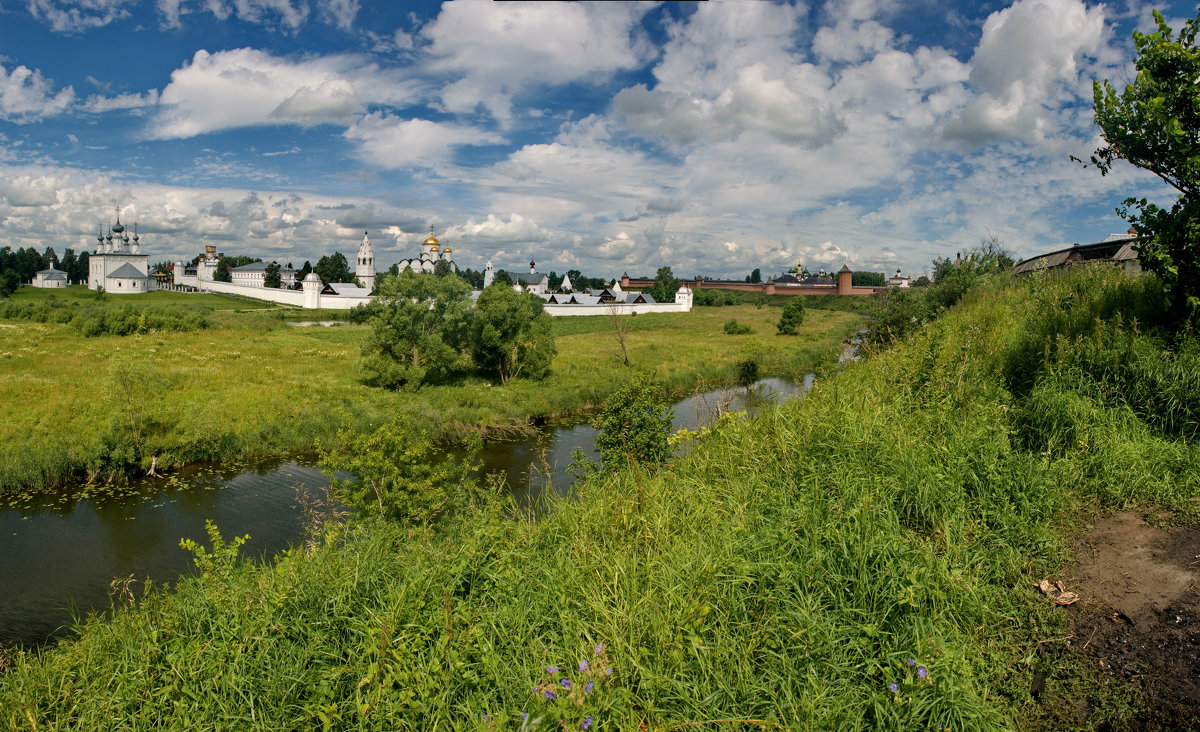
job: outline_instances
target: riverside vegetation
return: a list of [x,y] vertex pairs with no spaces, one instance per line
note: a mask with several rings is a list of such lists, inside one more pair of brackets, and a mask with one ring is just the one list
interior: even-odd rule
[[[285,327],[286,320],[347,318],[348,312],[294,310],[237,298],[158,291],[140,295],[97,295],[81,286],[54,292],[24,287],[0,305],[0,420],[0,497],[13,501],[31,492],[87,483],[90,491],[115,491],[127,474],[146,471],[157,454],[160,469],[179,463],[284,454],[310,450],[318,439],[332,445],[342,427],[341,411],[351,414],[351,427],[362,430],[402,414],[432,429],[432,439],[443,445],[474,437],[500,437],[529,430],[532,419],[561,420],[591,413],[628,375],[609,316],[552,319],[557,349],[548,379],[536,382],[517,377],[502,386],[480,376],[399,394],[363,385],[357,361],[368,327],[349,323],[332,327]],[[672,396],[728,382],[750,352],[764,375],[797,376],[811,370],[857,328],[860,320],[850,313],[811,310],[798,339],[778,339],[771,333],[781,308],[742,306],[722,310],[699,309],[688,315],[654,314],[620,318],[632,366],[655,370]],[[131,334],[85,337],[70,319],[2,318],[9,306],[22,313],[94,312],[138,312]],[[203,322],[203,328],[175,332],[137,325],[142,313],[166,309]],[[731,343],[719,331],[731,313],[760,333]]]
[[[1090,727],[1136,725],[1139,699],[1062,643],[1067,620],[1033,586],[1069,561],[1067,538],[1082,515],[1142,502],[1170,508],[1178,521],[1196,521],[1200,491],[1200,352],[1193,329],[1165,318],[1158,281],[1089,267],[1068,277],[1008,282],[1004,275],[980,277],[953,308],[858,362],[821,376],[806,398],[706,432],[688,450],[656,470],[638,464],[592,477],[535,523],[513,514],[486,493],[434,524],[364,519],[326,532],[314,548],[292,550],[263,565],[237,560],[235,544],[215,537],[200,574],[168,592],[155,588],[80,626],[78,636],[40,654],[9,650],[0,690],[1,722],[13,728],[410,729],[677,729],[691,723],[721,729],[979,729],[1063,727],[1077,704],[1091,705]],[[1035,674],[1046,679],[1040,700],[1029,694]]]

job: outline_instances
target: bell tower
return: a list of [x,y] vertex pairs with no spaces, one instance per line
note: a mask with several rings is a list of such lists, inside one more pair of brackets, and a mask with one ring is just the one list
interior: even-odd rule
[[355,276],[364,288],[370,290],[374,288],[376,273],[373,251],[366,230],[358,252],[356,263]]

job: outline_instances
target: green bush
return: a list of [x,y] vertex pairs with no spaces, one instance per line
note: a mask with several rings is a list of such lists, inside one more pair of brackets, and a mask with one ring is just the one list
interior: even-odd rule
[[782,335],[797,335],[799,326],[803,323],[805,311],[804,296],[794,296],[784,307],[783,312],[777,326],[778,333]]
[[723,329],[724,333],[731,335],[742,335],[751,334],[755,331],[748,325],[739,324],[736,319],[731,319],[725,323]]

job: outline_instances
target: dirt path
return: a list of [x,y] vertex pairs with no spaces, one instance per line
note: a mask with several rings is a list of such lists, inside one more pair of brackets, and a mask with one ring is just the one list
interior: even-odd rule
[[1120,512],[1101,519],[1076,545],[1077,563],[1066,570],[1060,578],[1067,590],[1079,594],[1080,600],[1066,609],[1073,617],[1073,646],[1114,678],[1139,689],[1145,703],[1143,712],[1130,729],[1200,729],[1200,549],[1200,526],[1165,530],[1147,524],[1140,513]]

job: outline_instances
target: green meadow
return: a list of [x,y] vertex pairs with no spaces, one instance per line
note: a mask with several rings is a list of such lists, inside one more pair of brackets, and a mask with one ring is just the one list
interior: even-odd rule
[[[328,311],[305,311],[222,295],[155,292],[144,295],[105,295],[101,306],[172,307],[201,312],[207,326],[197,330],[86,337],[69,324],[0,319],[0,492],[14,496],[67,484],[90,484],[95,491],[147,467],[155,454],[162,465],[309,451],[318,439],[330,444],[344,418],[362,429],[404,412],[433,427],[450,443],[472,433],[497,438],[526,431],[533,419],[562,420],[588,415],[628,376],[610,316],[555,318],[558,354],[550,377],[543,381],[516,380],[503,387],[479,378],[407,392],[387,392],[360,384],[357,363],[366,326],[342,323],[332,326],[288,326],[287,320],[328,320]],[[620,320],[633,368],[654,370],[676,396],[732,381],[740,362],[754,360],[762,375],[798,376],[815,368],[861,325],[858,315],[811,309],[798,337],[774,334],[781,308],[744,306],[693,309],[692,313],[625,316]],[[97,305],[94,294],[79,286],[57,293],[25,287],[12,298],[13,303],[43,303],[49,298],[81,308]],[[725,336],[721,327],[732,316],[753,327],[751,335]]]
[[[365,522],[324,533],[314,549],[289,551],[263,566],[235,560],[236,547],[216,545],[203,558],[204,572],[170,592],[152,589],[81,625],[77,636],[41,653],[10,651],[0,693],[3,724],[27,729],[580,729],[590,719],[597,730],[794,729],[985,730],[1079,727],[1078,705],[1090,709],[1085,728],[1124,729],[1137,722],[1139,699],[1065,644],[1066,616],[1036,592],[1035,583],[1070,561],[1069,537],[1089,516],[1146,502],[1173,510],[1177,521],[1196,521],[1200,491],[1199,403],[1200,353],[1193,336],[1162,321],[1154,282],[1095,269],[1062,279],[984,281],[949,312],[919,332],[821,379],[806,398],[713,431],[656,475],[637,468],[589,481],[535,523],[513,515],[498,501],[430,528]],[[260,341],[344,350],[353,331],[264,333]],[[598,331],[578,335],[581,355],[565,357],[562,372],[580,373],[612,355]],[[683,335],[652,325],[639,333],[684,343]],[[1041,701],[1030,696],[1031,681],[1039,674],[1047,681]],[[648,360],[654,343],[639,341],[639,359]],[[751,310],[738,319],[761,325]]]

